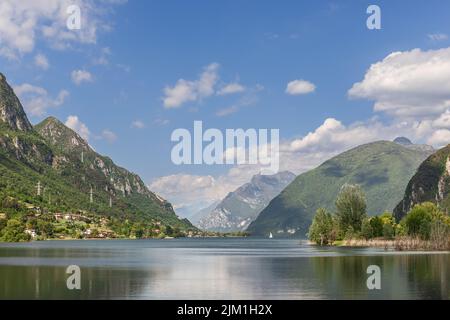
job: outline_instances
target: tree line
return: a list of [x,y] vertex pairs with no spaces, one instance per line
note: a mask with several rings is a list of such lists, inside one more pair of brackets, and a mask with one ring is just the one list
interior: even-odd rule
[[329,245],[338,244],[345,240],[352,240],[356,239],[367,240],[375,239],[392,240],[403,238],[417,239],[433,243],[435,248],[450,249],[450,217],[434,203],[428,202],[415,205],[407,215],[400,221],[396,221],[392,213],[386,212],[376,216],[369,217],[367,213],[366,197],[360,186],[347,184],[341,188],[335,202],[336,211],[332,213],[324,208],[319,208],[314,217],[308,233],[308,238],[313,242],[319,245]]

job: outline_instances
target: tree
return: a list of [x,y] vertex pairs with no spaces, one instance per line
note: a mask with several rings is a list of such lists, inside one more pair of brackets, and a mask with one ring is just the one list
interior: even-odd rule
[[342,187],[340,192],[337,198],[336,203],[337,212],[336,213],[339,224],[340,229],[343,231],[347,231],[350,227],[356,232],[361,231],[362,223],[366,215],[366,202],[364,193],[360,187],[356,185],[349,185],[347,184]]
[[392,213],[388,212],[384,212],[380,217],[383,223],[383,225],[385,224],[389,224],[394,227],[396,223],[395,218]]
[[336,236],[334,220],[331,214],[325,209],[319,208],[317,211],[309,230],[308,236],[310,240],[320,245],[327,245],[331,243],[335,240]]
[[1,219],[0,217],[0,232],[1,234],[1,230],[6,227],[7,221],[6,219]]
[[404,219],[407,232],[408,236],[417,236],[424,240],[430,239],[431,225],[433,215],[437,215],[436,211],[440,210],[432,203],[429,202],[416,205],[411,210]]
[[367,218],[363,220],[361,231],[362,236],[367,240],[373,238],[373,229],[369,218],[368,220]]
[[373,232],[373,237],[382,237],[383,235],[383,222],[381,218],[377,216],[370,218],[370,224],[372,228]]
[[165,234],[168,236],[172,236],[173,234],[173,228],[169,225],[168,224],[165,228]]
[[383,238],[389,240],[393,239],[395,235],[395,230],[393,225],[389,224],[383,224]]
[[9,219],[6,226],[1,232],[0,237],[0,241],[9,242],[16,242],[29,241],[31,237],[30,236],[30,235],[25,233],[25,228],[23,224],[19,221],[15,219]]
[[140,228],[138,229],[136,229],[135,232],[135,237],[138,239],[142,239],[144,236],[144,230]]
[[47,238],[52,236],[54,233],[55,232],[53,224],[50,222],[42,220],[38,220],[37,223],[36,228],[36,232],[41,235]]

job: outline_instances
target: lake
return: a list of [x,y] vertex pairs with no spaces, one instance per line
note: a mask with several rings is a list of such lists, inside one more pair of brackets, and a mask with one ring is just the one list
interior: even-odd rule
[[[0,244],[0,299],[450,299],[450,253],[397,252],[368,248],[352,248],[318,247],[296,240],[237,238],[213,238],[206,239],[138,240],[48,241],[19,244]],[[81,269],[81,290],[68,290],[66,284],[67,277],[66,268],[70,265],[78,265]],[[378,265],[381,270],[381,290],[368,290],[366,282],[369,275],[366,268],[371,265]]]

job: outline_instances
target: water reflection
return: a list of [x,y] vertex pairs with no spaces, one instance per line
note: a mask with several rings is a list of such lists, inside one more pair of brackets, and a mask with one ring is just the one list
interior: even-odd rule
[[[0,245],[0,298],[25,299],[270,299],[450,299],[449,288],[450,254],[415,254],[387,252],[368,249],[316,248],[291,240],[276,241],[240,239],[192,240],[185,239],[172,241],[103,241],[51,242],[16,245]],[[80,291],[66,289],[66,267],[72,264],[80,265],[82,271]],[[366,286],[367,275],[366,270],[369,265],[379,265],[382,272],[382,290],[368,290]]]

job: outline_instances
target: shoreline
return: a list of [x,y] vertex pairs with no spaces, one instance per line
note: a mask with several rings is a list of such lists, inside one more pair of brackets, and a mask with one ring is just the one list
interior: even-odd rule
[[436,244],[436,243],[415,238],[399,238],[391,240],[379,239],[372,239],[368,240],[362,239],[356,239],[344,240],[335,246],[339,247],[372,248],[383,248],[386,250],[392,250],[400,252],[403,251],[439,251],[446,252],[450,251],[449,244]]
[[19,244],[34,243],[50,241],[59,241],[63,242],[72,241],[102,241],[121,240],[125,240],[129,241],[134,240],[138,241],[141,240],[166,240],[189,239],[216,239],[233,238],[231,239],[241,238],[245,239],[250,237],[242,236],[197,236],[193,237],[173,237],[157,238],[159,237],[151,238],[123,238],[119,237],[113,238],[80,238],[82,239],[74,238],[50,238],[39,240],[35,240],[15,242],[0,242],[0,246],[2,244]]

